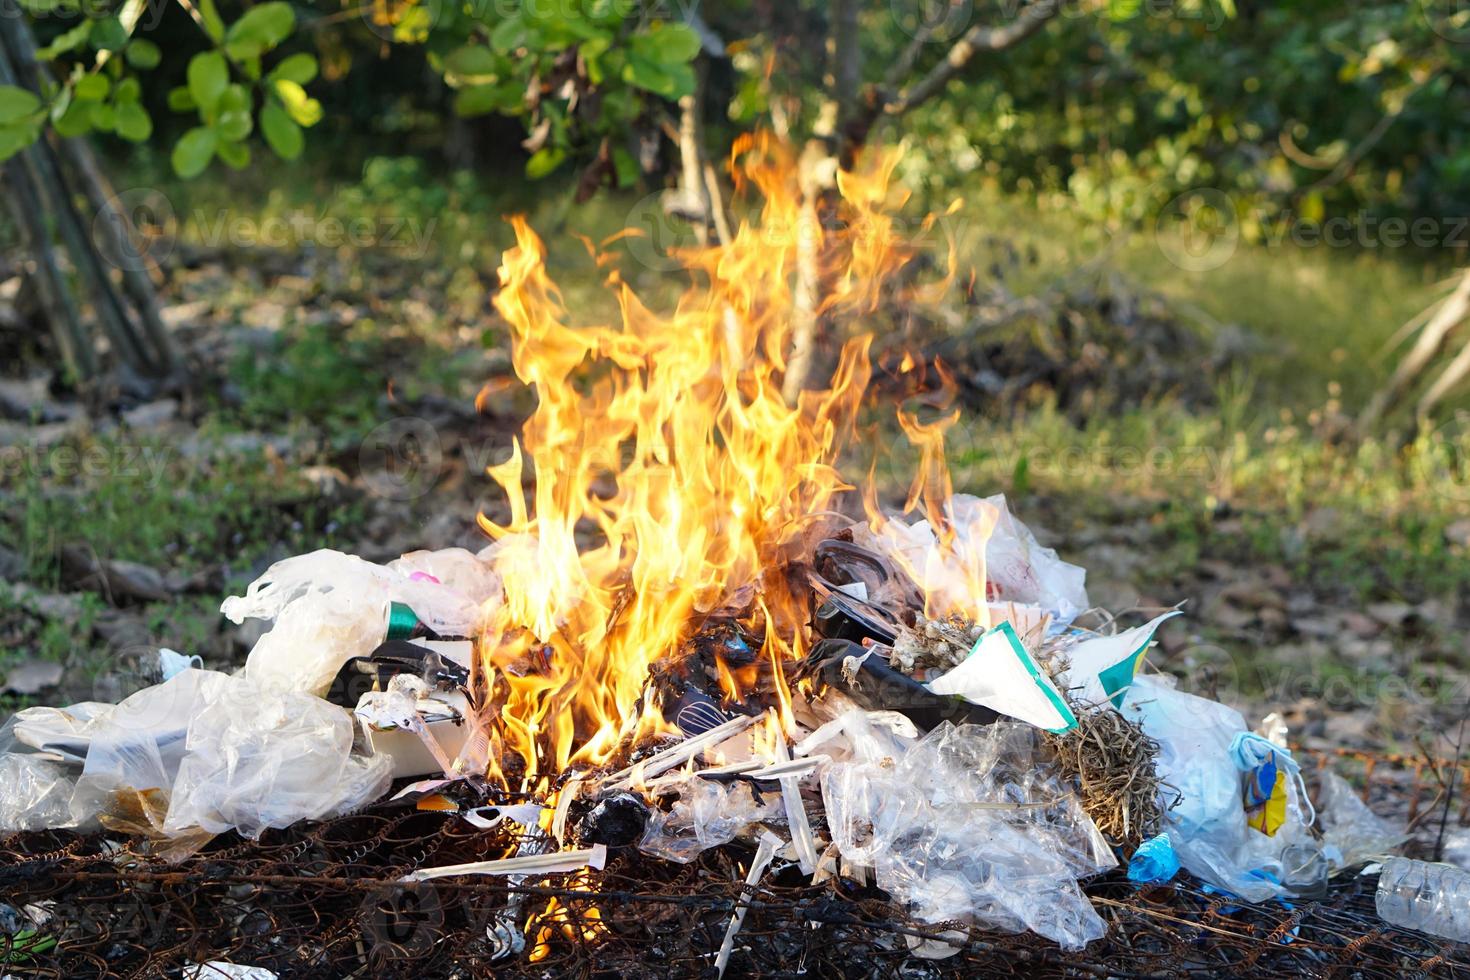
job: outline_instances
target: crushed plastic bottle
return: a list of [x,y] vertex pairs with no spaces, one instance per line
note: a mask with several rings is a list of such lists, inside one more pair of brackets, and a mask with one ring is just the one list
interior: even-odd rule
[[1470,942],[1470,873],[1450,865],[1436,864],[1400,857],[1391,857],[1383,863],[1375,901],[1379,916],[1392,925],[1418,930],[1458,942]]

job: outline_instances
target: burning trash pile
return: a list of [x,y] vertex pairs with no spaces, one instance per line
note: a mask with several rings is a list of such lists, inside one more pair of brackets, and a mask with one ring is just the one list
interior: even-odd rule
[[[0,735],[0,829],[97,828],[144,838],[153,853],[181,861],[229,830],[247,836],[388,804],[455,813],[472,830],[517,825],[517,846],[490,861],[416,869],[413,880],[488,875],[519,884],[569,880],[591,892],[612,854],[683,865],[718,847],[736,850],[751,889],[778,865],[815,882],[859,881],[882,890],[917,922],[949,929],[939,939],[909,940],[914,956],[952,955],[971,928],[1036,935],[1078,951],[1108,930],[1080,883],[1118,867],[1143,885],[1169,881],[1181,867],[1220,893],[1248,903],[1309,895],[1400,841],[1348,794],[1319,820],[1280,726],[1253,731],[1236,709],[1180,691],[1169,676],[1144,669],[1154,634],[1175,610],[1128,629],[1102,626],[1085,593],[1085,572],[1039,544],[1003,499],[954,494],[944,463],[944,433],[958,417],[900,410],[899,423],[921,458],[904,507],[885,511],[870,480],[857,506],[837,464],[852,442],[872,370],[868,337],[847,343],[825,389],[781,397],[793,324],[804,314],[855,324],[885,304],[921,302],[923,287],[890,285],[910,254],[893,234],[891,156],[866,173],[840,175],[837,220],[812,224],[781,147],[755,140],[738,146],[736,173],[763,192],[764,210],[727,244],[682,255],[695,283],[670,315],[653,312],[600,256],[621,313],[617,325],[572,326],[536,235],[518,220],[496,304],[513,331],[513,368],[538,400],[507,460],[489,471],[508,499],[503,518],[481,517],[487,548],[410,553],[384,566],[326,549],[280,562],[221,608],[229,619],[273,622],[235,675],[175,662],[170,678],[119,703],[21,710]],[[516,894],[486,928],[496,956],[510,960],[543,949],[557,903]],[[827,297],[816,310],[790,284],[804,249],[820,256]],[[733,909],[715,965],[724,972],[746,913]]]

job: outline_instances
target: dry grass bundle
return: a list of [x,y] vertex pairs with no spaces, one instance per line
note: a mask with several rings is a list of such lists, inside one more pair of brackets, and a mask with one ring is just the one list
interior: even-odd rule
[[1130,849],[1157,833],[1163,813],[1158,800],[1160,784],[1155,763],[1159,753],[1159,744],[1144,734],[1140,727],[1109,708],[1089,709],[1073,704],[1078,726],[1064,733],[1044,736],[1062,774],[1076,782],[1084,809],[1111,843]]

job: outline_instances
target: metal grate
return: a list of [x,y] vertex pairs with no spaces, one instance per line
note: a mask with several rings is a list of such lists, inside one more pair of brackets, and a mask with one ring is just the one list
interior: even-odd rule
[[[991,975],[1112,977],[1239,976],[1401,977],[1470,974],[1470,948],[1386,926],[1375,914],[1373,876],[1338,881],[1323,902],[1245,906],[1187,883],[1141,891],[1117,874],[1090,882],[1086,890],[1110,926],[1108,935],[1081,952],[1067,954],[1039,937],[915,925],[878,892],[841,880],[813,886],[794,869],[775,868],[753,891],[742,887],[749,851],[733,845],[709,851],[685,867],[629,851],[614,854],[605,870],[510,887],[503,878],[466,878],[403,885],[396,880],[414,868],[504,857],[518,842],[508,830],[477,830],[450,814],[377,810],[267,833],[258,843],[227,835],[180,865],[148,857],[142,844],[57,832],[22,834],[0,841],[0,899],[14,907],[36,904],[52,919],[23,939],[0,940],[0,971],[24,977],[176,977],[186,964],[220,960],[265,967],[284,977],[644,977],[709,975],[733,908],[745,896],[751,906],[731,959],[729,976],[925,977]],[[1432,792],[1436,781],[1405,778],[1413,762],[1375,756],[1366,776],[1368,793]],[[512,901],[517,934],[534,918],[524,951],[499,960],[486,930],[504,917]],[[910,945],[941,937],[965,944],[957,955],[935,961],[911,956]]]

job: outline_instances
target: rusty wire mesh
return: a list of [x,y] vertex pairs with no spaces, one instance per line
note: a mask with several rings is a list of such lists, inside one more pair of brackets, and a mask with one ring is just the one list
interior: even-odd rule
[[[501,878],[456,878],[407,885],[397,880],[415,868],[503,857],[517,844],[509,830],[477,830],[451,814],[380,809],[268,833],[258,842],[222,836],[203,852],[176,866],[151,858],[140,844],[58,832],[15,835],[0,842],[0,899],[17,909],[33,905],[51,920],[22,938],[0,939],[0,972],[22,977],[177,977],[188,964],[220,960],[265,967],[284,977],[642,977],[710,975],[731,911],[743,897],[751,906],[730,961],[729,976],[923,977],[993,975],[1113,977],[1248,976],[1384,977],[1470,975],[1470,949],[1385,925],[1374,913],[1375,877],[1339,879],[1324,901],[1244,906],[1185,881],[1141,891],[1117,873],[1088,883],[1086,890],[1109,925],[1107,937],[1074,954],[1037,937],[913,924],[879,892],[842,879],[815,886],[794,870],[777,867],[753,890],[742,888],[749,851],[734,845],[709,851],[689,866],[657,861],[629,849],[614,854],[605,871],[512,884]],[[1437,780],[1414,774],[1412,761],[1372,756],[1365,791],[1427,812]],[[959,953],[939,961],[914,957],[909,948],[939,936],[964,946]],[[526,949],[502,959],[490,934],[508,916]],[[1416,789],[1431,799],[1405,800]]]

